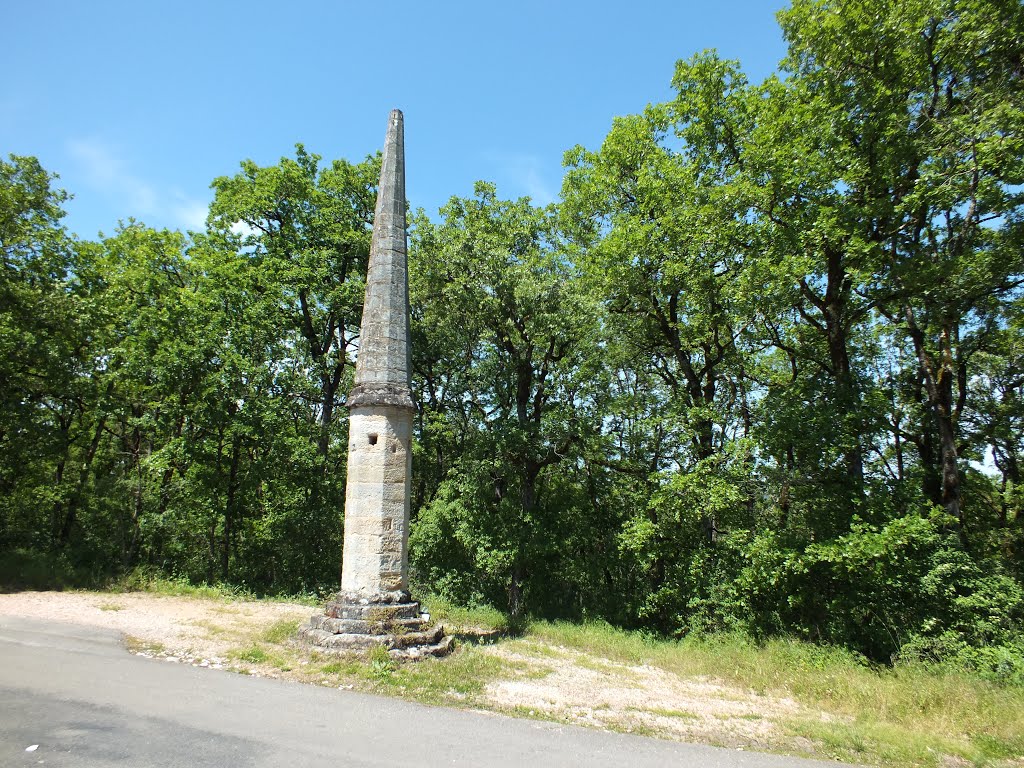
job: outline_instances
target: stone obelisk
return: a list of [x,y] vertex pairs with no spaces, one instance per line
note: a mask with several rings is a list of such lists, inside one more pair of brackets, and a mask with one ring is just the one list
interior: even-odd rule
[[402,112],[394,109],[389,115],[373,230],[355,380],[346,405],[350,408],[348,461],[341,591],[300,633],[306,641],[325,648],[349,650],[385,645],[393,655],[409,657],[446,653],[451,644],[440,626],[429,627],[408,591],[408,533],[410,512],[412,419],[414,407],[410,392],[410,351],[405,185],[404,124]]

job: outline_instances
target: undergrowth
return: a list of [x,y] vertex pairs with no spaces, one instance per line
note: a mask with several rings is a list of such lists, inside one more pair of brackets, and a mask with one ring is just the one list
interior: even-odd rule
[[110,581],[106,588],[113,592],[143,592],[171,596],[180,596],[227,600],[257,600],[299,603],[312,606],[319,605],[323,599],[320,595],[307,593],[297,594],[265,595],[238,585],[219,583],[205,584],[195,584],[182,577],[167,576],[154,569],[140,567]]
[[330,594],[331,590],[299,593],[269,593],[251,589],[243,585],[219,582],[207,583],[195,583],[182,576],[169,575],[152,566],[139,566],[119,574],[106,573],[75,566],[65,556],[18,549],[0,553],[0,592],[35,591],[96,590],[116,593],[141,592],[171,596],[188,596],[228,600],[263,600],[318,605]]

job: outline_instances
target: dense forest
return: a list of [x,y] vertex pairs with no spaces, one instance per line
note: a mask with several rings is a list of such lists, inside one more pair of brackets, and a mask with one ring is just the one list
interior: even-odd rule
[[[669,635],[726,630],[839,643],[880,661],[911,658],[954,663],[1001,679],[1024,679],[1024,8],[1019,0],[796,0],[778,16],[789,51],[775,76],[749,83],[739,64],[706,51],[676,65],[672,99],[615,121],[601,147],[569,149],[560,201],[545,207],[503,198],[491,183],[409,222],[416,429],[411,556],[418,588],[465,604],[491,604],[518,616],[592,618]],[[262,593],[327,592],[338,585],[344,499],[348,392],[354,367],[380,158],[326,162],[301,146],[273,167],[243,161],[237,176],[218,178],[203,232],[156,231],[130,220],[100,242],[70,236],[61,221],[68,196],[35,158],[0,160],[0,556],[9,563],[47,562],[93,580],[143,567],[191,580],[237,584]]]

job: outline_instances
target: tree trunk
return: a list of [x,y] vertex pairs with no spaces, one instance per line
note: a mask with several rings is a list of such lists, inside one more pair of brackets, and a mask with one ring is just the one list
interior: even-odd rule
[[[91,467],[99,445],[106,422],[107,417],[106,413],[101,413],[96,425],[92,438],[86,452],[76,485],[68,499],[66,514],[58,536],[58,542],[62,547],[67,544],[76,521],[78,508],[91,471]],[[108,395],[112,388],[112,384],[108,389]]]
[[935,404],[935,415],[941,447],[942,505],[951,516],[957,520],[963,539],[966,534],[961,505],[961,481],[958,463],[958,452],[956,444],[956,432],[952,417],[952,384],[947,370],[942,372],[937,390],[937,400]]
[[953,394],[953,383],[958,374],[953,363],[952,342],[955,337],[954,331],[948,327],[941,330],[938,362],[934,361],[926,348],[924,334],[916,323],[912,308],[906,305],[904,314],[917,357],[927,399],[934,418],[938,434],[941,460],[941,504],[950,516],[956,520],[961,541],[967,546],[967,532],[961,505],[961,479],[958,462],[958,452],[956,443],[955,408]]
[[230,555],[231,543],[235,534],[234,529],[235,514],[237,499],[241,441],[240,436],[236,435],[233,439],[227,493],[224,514],[223,536],[221,547],[221,576],[223,581],[227,582],[229,577]]
[[532,518],[535,512],[537,500],[536,489],[536,483],[541,467],[531,461],[525,469],[520,490],[520,497],[522,513],[521,540],[516,543],[516,552],[510,574],[509,594],[509,613],[514,618],[520,618],[526,609],[523,599],[523,593],[528,572],[525,560],[524,553],[530,533],[525,521]]
[[327,462],[330,446],[330,432],[333,421],[333,415],[338,388],[340,384],[343,366],[337,366],[330,372],[324,371],[321,375],[321,414],[320,433],[318,443],[318,452],[324,460],[324,473],[329,472]]
[[[837,390],[837,405],[844,413],[853,412],[855,416],[859,414],[860,403],[852,372],[848,348],[847,330],[842,321],[842,308],[828,304],[826,311],[826,319],[828,332],[830,361],[835,374]],[[859,419],[855,419],[856,426],[852,435],[844,435],[844,438],[852,439],[852,444],[844,446],[843,453],[847,476],[858,498],[862,498],[864,478],[863,457],[861,452]]]
[[522,617],[525,608],[523,600],[523,591],[526,574],[526,568],[522,560],[521,556],[517,555],[513,562],[510,577],[510,582],[508,592],[508,603],[510,616],[514,619],[518,619]]
[[[141,520],[144,500],[141,464],[142,438],[141,430],[136,426],[132,432],[130,445],[131,465],[135,475],[132,494],[132,502],[130,514],[130,529],[127,536],[122,539],[122,564],[127,567],[133,563],[139,543],[141,534]],[[132,410],[133,416],[137,419],[141,417],[142,407],[135,405]]]
[[[824,323],[824,328],[815,323],[824,333],[828,349],[830,365],[836,386],[837,399],[835,405],[844,413],[851,412],[857,417],[860,410],[860,399],[852,372],[849,354],[849,327],[851,322],[849,302],[850,279],[845,270],[845,255],[842,248],[832,245],[825,247],[826,271],[826,282],[824,296],[819,296],[813,291],[805,280],[801,280],[802,293],[818,311]],[[843,445],[843,460],[852,489],[858,499],[864,498],[864,472],[859,419],[855,418],[853,435],[842,435],[853,442]]]
[[[996,466],[1000,471],[1002,476],[1001,485],[1001,498],[999,514],[999,520],[1000,528],[1006,529],[1009,525],[1009,501],[1007,495],[1007,491],[1009,487],[1019,488],[1020,484],[1021,473],[1019,463],[1012,444],[1009,444],[1002,451],[999,446],[993,445],[993,459]],[[1021,515],[1017,514],[1019,520]]]

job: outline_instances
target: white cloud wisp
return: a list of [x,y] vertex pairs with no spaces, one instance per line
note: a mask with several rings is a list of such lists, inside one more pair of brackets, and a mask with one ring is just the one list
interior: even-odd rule
[[118,206],[120,218],[134,217],[157,226],[165,226],[202,231],[205,225],[208,205],[206,201],[192,197],[173,187],[162,188],[142,179],[131,171],[116,151],[107,144],[97,139],[69,139],[67,150],[88,185]]

